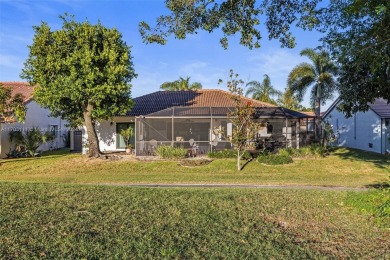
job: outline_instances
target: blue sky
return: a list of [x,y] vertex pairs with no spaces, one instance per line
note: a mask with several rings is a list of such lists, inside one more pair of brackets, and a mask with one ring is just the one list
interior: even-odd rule
[[[105,27],[115,27],[123,34],[123,38],[132,49],[133,62],[138,77],[132,81],[132,96],[136,97],[159,90],[159,86],[166,81],[172,81],[182,77],[190,76],[192,81],[200,82],[206,89],[227,89],[222,85],[217,85],[218,79],[226,79],[229,69],[234,69],[244,81],[255,80],[261,81],[264,74],[268,74],[274,87],[280,90],[284,90],[288,74],[294,66],[307,59],[298,54],[304,48],[309,47],[313,48],[318,46],[321,34],[293,28],[293,33],[297,40],[297,46],[293,49],[281,48],[279,42],[275,40],[269,41],[265,27],[262,31],[262,48],[250,50],[238,44],[239,36],[231,37],[228,50],[224,50],[219,43],[220,31],[212,34],[203,32],[189,36],[184,40],[170,39],[166,45],[162,46],[155,44],[144,44],[138,32],[138,23],[143,20],[152,24],[158,16],[167,12],[163,0],[35,0],[0,0],[0,81],[22,81],[19,76],[24,62],[28,55],[28,45],[32,44],[33,34],[32,26],[38,25],[43,21],[47,22],[53,30],[61,28],[61,22],[58,16],[66,12],[75,15],[76,20],[81,21],[86,19],[94,25],[99,19]],[[308,96],[302,104],[308,107]]]

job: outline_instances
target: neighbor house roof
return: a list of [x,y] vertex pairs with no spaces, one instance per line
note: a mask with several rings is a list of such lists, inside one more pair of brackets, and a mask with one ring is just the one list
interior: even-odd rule
[[[390,105],[387,100],[386,100],[382,98],[378,98],[372,103],[368,103],[368,105],[372,111],[376,113],[380,118],[390,118]],[[323,118],[327,116],[334,108],[336,108],[340,101],[340,98],[337,98],[335,101],[322,116]]]
[[[234,103],[231,98],[232,95],[226,91],[220,90],[202,89],[204,90],[188,91],[159,91],[132,99],[135,103],[133,109],[126,114],[126,116],[137,116],[150,114],[173,107],[234,107]],[[258,107],[275,107],[275,105],[244,97],[242,98],[243,102],[252,102],[253,106]]]
[[29,83],[25,82],[0,82],[0,84],[4,87],[13,89],[12,90],[12,96],[13,96],[19,93],[23,95],[25,104],[33,98],[33,93],[34,89]]
[[373,111],[377,114],[378,114],[380,118],[390,118],[390,105],[387,100],[386,100],[382,98],[379,98],[375,100],[374,103],[370,103],[368,104]]

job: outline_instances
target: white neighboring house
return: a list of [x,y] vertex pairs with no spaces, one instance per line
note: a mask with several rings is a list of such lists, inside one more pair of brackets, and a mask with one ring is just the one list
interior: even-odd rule
[[9,133],[14,130],[26,130],[35,127],[40,128],[42,132],[49,131],[53,131],[56,135],[56,139],[40,146],[38,150],[42,151],[52,149],[61,148],[65,146],[64,139],[64,134],[68,134],[65,125],[67,122],[58,118],[51,117],[49,110],[41,107],[33,100],[33,88],[27,82],[0,82],[4,87],[8,87],[12,89],[12,94],[21,93],[24,97],[24,102],[27,109],[25,120],[24,122],[4,123],[0,123],[0,158],[5,158],[7,153],[14,148],[14,144],[10,143],[9,137]]
[[323,121],[331,124],[335,133],[336,138],[335,145],[359,149],[384,154],[390,152],[390,104],[385,100],[379,97],[373,104],[369,103],[369,110],[365,112],[357,112],[351,118],[346,118],[344,114],[336,109],[341,100],[337,99],[328,109],[323,116]]

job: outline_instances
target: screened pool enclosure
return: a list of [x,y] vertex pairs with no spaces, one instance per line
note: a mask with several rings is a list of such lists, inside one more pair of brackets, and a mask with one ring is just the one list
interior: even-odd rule
[[[150,156],[155,155],[156,148],[161,145],[166,145],[186,148],[189,156],[197,156],[206,154],[210,151],[217,151],[234,148],[228,140],[228,136],[232,135],[234,126],[228,117],[228,115],[234,108],[224,107],[172,107],[148,115],[136,117],[135,122],[136,133],[135,138],[136,156]],[[254,143],[254,149],[270,147],[274,148],[283,147],[298,147],[307,141],[314,132],[313,130],[314,122],[312,117],[287,109],[279,107],[257,108],[256,119],[261,127],[258,131],[255,139],[250,141]]]

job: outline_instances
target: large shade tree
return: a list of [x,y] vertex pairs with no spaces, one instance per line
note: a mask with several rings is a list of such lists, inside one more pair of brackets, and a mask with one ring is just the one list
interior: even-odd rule
[[34,99],[42,106],[49,109],[53,116],[58,116],[69,121],[72,126],[85,125],[87,131],[89,155],[95,157],[100,156],[99,145],[95,125],[98,120],[111,118],[118,114],[123,114],[133,106],[130,97],[130,80],[136,76],[131,59],[130,49],[122,39],[122,35],[118,30],[106,28],[99,23],[93,25],[88,22],[76,22],[72,15],[59,16],[63,23],[62,28],[54,31],[44,22],[34,28],[35,33],[32,45],[29,46],[30,52],[21,76],[27,79],[35,85]]
[[198,82],[196,82],[190,83],[190,77],[182,78],[181,76],[179,79],[171,82],[167,82],[163,83],[160,87],[160,89],[168,91],[174,91],[189,90],[193,90],[202,89],[202,84]]
[[302,101],[304,95],[309,88],[311,88],[310,94],[311,107],[314,109],[316,117],[316,133],[319,138],[321,119],[320,113],[321,111],[321,105],[325,104],[327,100],[331,99],[337,87],[336,77],[338,69],[335,63],[331,59],[325,50],[318,51],[308,48],[301,51],[300,55],[308,57],[311,63],[304,62],[293,68],[288,77],[287,83],[292,92],[296,94],[299,101]]
[[[367,103],[380,96],[390,101],[390,5],[389,0],[334,0],[330,1],[312,0],[285,0],[281,1],[263,0],[164,0],[169,13],[157,18],[156,25],[152,26],[145,22],[140,22],[139,29],[145,43],[166,44],[167,40],[172,36],[178,39],[184,39],[189,35],[204,31],[211,33],[217,30],[221,30],[223,34],[220,41],[224,48],[228,47],[229,37],[239,35],[241,44],[250,48],[259,48],[261,39],[268,30],[268,39],[278,39],[283,47],[295,47],[295,39],[289,28],[297,26],[304,29],[316,29],[324,34],[323,42],[328,48],[333,56],[341,66],[339,90],[342,103],[342,110],[348,114],[361,110],[369,109]],[[265,24],[266,30],[262,30],[261,22]]]
[[254,99],[264,102],[270,103],[273,104],[277,104],[277,103],[273,97],[279,97],[282,93],[274,88],[271,84],[271,82],[270,78],[266,73],[262,82],[256,81],[251,81],[246,84],[247,88],[249,85],[249,87],[246,92],[246,96],[250,96]]

